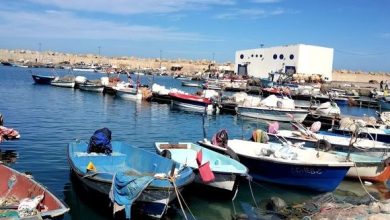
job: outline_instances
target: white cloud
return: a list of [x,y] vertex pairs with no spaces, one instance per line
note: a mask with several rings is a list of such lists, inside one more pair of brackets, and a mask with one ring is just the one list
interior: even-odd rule
[[176,12],[184,10],[198,10],[206,8],[215,5],[234,5],[236,0],[29,0],[30,2],[48,6],[56,7],[60,9],[82,11],[97,12],[121,14],[126,15],[131,14],[150,13],[165,13]]
[[252,0],[252,2],[257,3],[276,3],[282,1],[280,0]]
[[389,39],[390,39],[390,32],[386,32],[388,33],[382,33],[380,34],[380,38]]
[[46,38],[69,39],[96,39],[139,40],[163,40],[202,41],[218,41],[220,40],[207,36],[203,36],[199,34],[195,33],[182,32],[174,28],[164,28],[156,26],[134,25],[128,25],[121,23],[84,18],[80,18],[71,13],[51,10],[43,12],[38,12],[8,11],[0,11],[0,22],[3,24],[0,30],[0,36],[5,37],[25,37]]
[[229,11],[231,12],[223,13],[219,14],[215,16],[215,18],[220,19],[234,19],[238,18],[257,19],[262,18],[270,16],[280,15],[286,13],[286,11],[282,9],[276,9],[267,11],[263,9],[237,9],[233,10]]

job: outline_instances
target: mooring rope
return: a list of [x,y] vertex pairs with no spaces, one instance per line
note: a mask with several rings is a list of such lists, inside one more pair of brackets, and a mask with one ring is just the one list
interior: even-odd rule
[[172,183],[174,187],[175,191],[176,192],[179,203],[180,206],[184,216],[186,220],[188,220],[187,216],[186,215],[183,207],[181,201],[182,200],[185,206],[188,210],[188,212],[192,215],[190,216],[194,219],[196,219],[189,207],[185,201],[179,190],[177,188],[174,178],[170,177],[172,178],[169,178]]
[[377,202],[380,200],[378,200],[368,192],[368,191],[364,185],[360,176],[358,172],[358,170],[355,162],[353,162],[354,164],[354,166],[356,170],[357,175],[362,187],[369,196],[373,201]]
[[257,202],[256,202],[252,188],[251,183],[252,182],[251,179],[248,179],[249,186],[252,198],[254,203],[256,207],[257,209],[258,207]]

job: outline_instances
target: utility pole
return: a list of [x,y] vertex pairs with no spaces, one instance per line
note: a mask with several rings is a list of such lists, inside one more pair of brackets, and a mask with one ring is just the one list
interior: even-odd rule
[[[41,49],[42,45],[40,41],[38,44],[39,49],[38,60],[37,61],[41,62]],[[36,61],[36,63],[37,63],[37,62]]]
[[101,46],[98,46],[98,54],[100,58],[101,50]]

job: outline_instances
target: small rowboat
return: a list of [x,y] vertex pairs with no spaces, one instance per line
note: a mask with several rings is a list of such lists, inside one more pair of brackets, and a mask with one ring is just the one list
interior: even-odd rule
[[4,213],[8,218],[5,219],[34,219],[61,218],[69,209],[64,204],[45,187],[30,177],[0,163],[0,210],[2,210],[0,218],[3,218]]

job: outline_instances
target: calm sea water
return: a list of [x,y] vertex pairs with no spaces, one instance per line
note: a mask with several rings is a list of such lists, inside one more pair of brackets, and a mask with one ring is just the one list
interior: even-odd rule
[[[70,211],[64,219],[105,219],[110,218],[110,210],[98,204],[92,202],[90,196],[80,189],[77,182],[72,181],[66,155],[67,143],[76,139],[88,140],[95,130],[107,126],[112,132],[113,140],[125,141],[137,147],[153,151],[154,141],[190,141],[195,142],[203,138],[202,114],[198,114],[171,110],[169,105],[156,103],[125,101],[112,96],[85,92],[77,90],[34,84],[31,76],[31,72],[47,75],[53,74],[52,69],[29,69],[0,66],[0,111],[4,117],[5,126],[17,129],[21,134],[21,140],[3,142],[0,146],[2,157],[11,157],[10,166],[22,172],[28,171],[32,173],[35,179],[43,184],[70,207]],[[234,211],[232,201],[213,194],[203,187],[193,189],[188,189],[184,192],[185,200],[196,219],[230,219]],[[229,138],[248,138],[254,128],[263,126],[262,124],[243,120],[232,115],[207,116],[206,123],[207,136],[210,137],[221,128],[228,128]],[[272,196],[279,196],[289,203],[300,202],[317,194],[265,183],[252,183],[253,193],[256,201],[268,198]],[[248,182],[243,181],[234,204],[237,212],[243,212],[242,206],[254,204]],[[181,88],[181,81],[168,77],[155,77],[154,81],[162,85],[179,88],[192,92],[197,88]],[[375,111],[367,108],[343,108],[343,113],[354,115],[373,115]],[[339,188],[352,190],[364,194],[359,182],[344,181]],[[169,212],[167,219],[184,219],[181,210]],[[92,73],[74,73],[78,75],[84,75],[91,79],[97,79],[104,75]],[[150,83],[153,79],[145,76],[140,79],[144,83]],[[56,70],[57,75],[63,76],[69,73],[65,70]],[[372,190],[384,187],[373,185]]]

